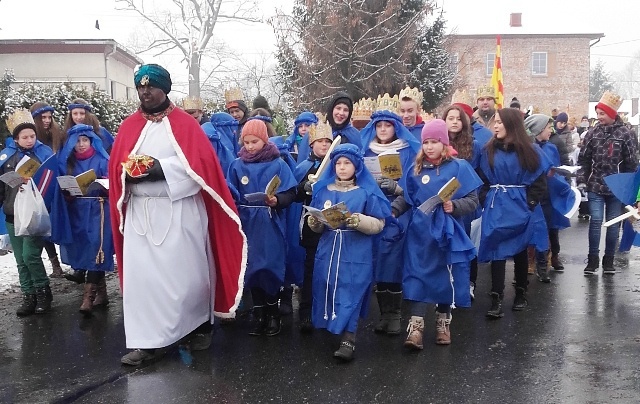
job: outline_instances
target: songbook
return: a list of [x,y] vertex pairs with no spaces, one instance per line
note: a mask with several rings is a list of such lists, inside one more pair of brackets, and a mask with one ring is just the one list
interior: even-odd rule
[[352,215],[346,206],[345,202],[340,202],[322,210],[305,205],[304,207],[308,213],[324,224],[335,230],[345,224],[346,219]]
[[374,177],[375,179],[386,178],[397,180],[401,179],[403,174],[402,165],[399,152],[395,150],[391,150],[380,153],[378,156],[369,157],[365,157],[364,160],[365,165]]
[[36,172],[37,172],[41,165],[37,160],[31,157],[25,155],[18,163],[16,167],[15,171],[11,171],[7,172],[0,176],[0,181],[4,182],[12,188],[19,186],[24,183],[23,179],[28,179],[33,177]]
[[245,200],[251,203],[260,202],[265,200],[265,198],[274,196],[281,183],[281,180],[278,175],[274,175],[267,185],[264,192],[249,193],[244,195]]
[[108,190],[109,186],[108,179],[98,179],[94,170],[91,169],[76,176],[67,175],[65,176],[58,176],[57,179],[61,190],[68,191],[70,195],[79,197],[84,196],[96,189],[103,189]]
[[421,204],[418,208],[421,211],[426,214],[432,213],[437,206],[447,201],[451,200],[456,191],[460,188],[461,185],[459,181],[456,177],[452,177],[447,183],[442,186],[436,195],[428,199]]

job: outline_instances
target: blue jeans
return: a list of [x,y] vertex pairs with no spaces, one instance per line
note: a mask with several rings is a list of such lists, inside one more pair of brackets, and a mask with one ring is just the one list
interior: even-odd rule
[[[588,192],[588,200],[591,217],[589,227],[589,255],[599,255],[599,248],[603,219],[610,220],[622,214],[622,202],[612,195],[603,195],[591,192]],[[604,255],[609,256],[614,255],[618,239],[620,222],[608,227],[606,231],[605,242],[605,251]],[[606,216],[605,213],[605,205],[606,207]]]

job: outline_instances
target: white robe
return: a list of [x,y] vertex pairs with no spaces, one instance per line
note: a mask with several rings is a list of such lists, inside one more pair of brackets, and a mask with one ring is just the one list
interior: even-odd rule
[[200,192],[201,188],[186,172],[170,142],[165,124],[148,122],[141,135],[144,139],[132,153],[149,155],[159,160],[165,175],[165,181],[149,182],[126,186],[126,213],[124,227],[123,266],[123,300],[124,322],[127,348],[151,349],[165,347],[178,341],[206,321],[213,320],[213,300],[211,291],[215,284],[215,271],[209,269],[214,267],[209,241],[207,212]]

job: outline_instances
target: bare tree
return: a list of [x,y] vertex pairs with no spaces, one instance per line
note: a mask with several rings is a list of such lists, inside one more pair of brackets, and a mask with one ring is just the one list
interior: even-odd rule
[[[214,37],[214,29],[217,24],[230,21],[251,22],[261,22],[261,19],[254,16],[257,5],[255,0],[173,0],[161,3],[170,5],[170,9],[161,8],[158,0],[116,0],[119,9],[133,11],[142,17],[144,21],[153,27],[153,31],[146,31],[149,35],[146,47],[139,52],[154,51],[156,57],[172,50],[178,50],[182,56],[182,61],[186,63],[188,68],[189,96],[199,96],[202,82],[200,76],[202,60],[206,53],[215,54],[210,52]],[[217,58],[213,71],[223,63],[223,59]],[[206,79],[211,76],[211,72]]]

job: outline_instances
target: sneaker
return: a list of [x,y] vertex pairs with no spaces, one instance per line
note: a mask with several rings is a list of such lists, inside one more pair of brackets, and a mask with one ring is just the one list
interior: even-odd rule
[[474,282],[470,282],[470,295],[471,301],[474,301],[475,297],[475,290],[476,286]]
[[346,340],[341,342],[339,349],[334,352],[333,356],[343,361],[347,362],[352,360],[354,356],[355,347],[355,343],[351,341]]
[[605,255],[602,260],[602,261],[603,274],[614,275],[616,271],[614,265],[614,256],[609,256]]
[[152,360],[156,358],[155,350],[136,349],[121,357],[121,363],[125,365],[134,366],[140,366],[143,362],[147,362]]

